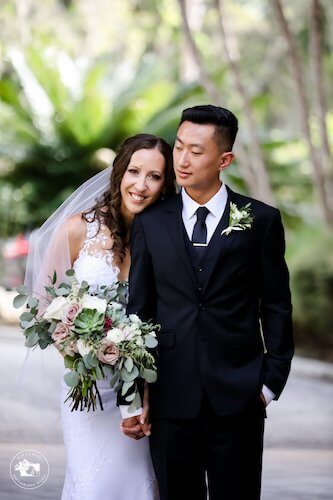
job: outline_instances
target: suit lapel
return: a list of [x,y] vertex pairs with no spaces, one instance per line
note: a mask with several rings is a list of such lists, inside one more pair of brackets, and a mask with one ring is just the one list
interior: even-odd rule
[[196,281],[190,260],[186,249],[184,235],[184,230],[182,218],[182,206],[181,195],[177,195],[168,203],[168,207],[166,207],[164,214],[165,219],[170,238],[175,248],[175,249],[181,260],[194,285],[196,286]]
[[223,258],[227,251],[229,251],[233,244],[234,243],[237,232],[232,231],[229,235],[222,235],[221,232],[229,226],[230,208],[230,203],[235,201],[235,193],[227,186],[228,196],[226,206],[224,212],[207,248],[204,259],[211,262],[209,273],[207,277],[203,292],[204,293],[213,275],[217,265]]

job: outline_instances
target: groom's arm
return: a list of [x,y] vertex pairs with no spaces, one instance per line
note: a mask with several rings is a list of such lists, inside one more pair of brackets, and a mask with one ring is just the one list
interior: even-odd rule
[[[128,314],[136,313],[143,321],[147,321],[153,319],[155,315],[155,286],[151,260],[148,252],[145,238],[141,221],[138,215],[133,222],[131,237],[131,265],[129,279],[129,300],[127,310]],[[142,408],[133,413],[128,412],[129,403],[118,392],[118,403],[123,419],[137,416],[139,418],[142,413]]]
[[261,257],[261,321],[264,340],[267,351],[265,355],[265,370],[263,383],[274,395],[276,400],[280,396],[288,377],[294,349],[292,330],[292,309],[289,282],[289,274],[284,256],[285,250],[285,243],[284,232],[279,211],[276,210],[267,225],[262,245]]
[[131,235],[131,264],[129,276],[129,299],[127,309],[128,314],[135,313],[144,321],[154,320],[156,313],[156,292],[153,268],[150,254],[148,250],[143,225],[140,216],[136,216],[133,223]]

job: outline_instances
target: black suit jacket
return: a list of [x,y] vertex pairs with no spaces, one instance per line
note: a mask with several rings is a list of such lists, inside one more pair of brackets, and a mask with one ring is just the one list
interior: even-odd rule
[[[290,291],[288,270],[284,259],[285,241],[279,211],[263,203],[235,193],[228,188],[228,201],[223,217],[208,246],[203,263],[210,262],[204,285],[200,287],[186,247],[182,217],[181,195],[176,196],[136,216],[133,226],[131,240],[131,263],[128,313],[136,313],[144,320],[152,319],[163,326],[158,337],[158,380],[151,387],[151,411],[154,416],[166,418],[190,418],[198,415],[204,390],[215,410],[219,415],[238,414],[260,393],[262,384],[266,384],[278,398],[288,378],[293,350]],[[221,230],[229,226],[230,204],[231,200],[240,208],[251,201],[252,228],[242,231],[233,231],[228,235],[221,235]]]

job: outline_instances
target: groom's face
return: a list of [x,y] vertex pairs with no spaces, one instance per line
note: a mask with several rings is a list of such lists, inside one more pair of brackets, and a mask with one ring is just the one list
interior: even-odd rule
[[218,190],[220,186],[219,172],[223,166],[223,158],[224,154],[216,141],[215,134],[215,125],[206,124],[196,124],[185,120],[180,126],[178,130],[173,152],[175,173],[177,182],[180,186],[184,187],[190,196],[197,194],[210,193]]

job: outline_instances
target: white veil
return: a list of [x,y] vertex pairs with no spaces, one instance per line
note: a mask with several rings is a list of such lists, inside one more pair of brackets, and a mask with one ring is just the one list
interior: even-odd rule
[[[51,346],[42,351],[38,346],[33,349],[27,348],[16,386],[16,401],[22,410],[17,415],[14,425],[20,440],[24,442],[62,442],[62,434],[59,408],[61,381],[64,370],[64,364],[63,359],[56,349]],[[40,301],[41,311],[46,305],[46,301],[40,300],[47,295],[44,287],[49,285],[49,277],[56,270],[58,284],[66,279],[65,272],[71,268],[71,264],[67,231],[67,220],[71,216],[88,210],[93,207],[109,187],[112,167],[108,167],[87,181],[72,193],[69,197],[46,221],[40,228],[32,233],[31,237],[25,277],[25,284],[28,288],[28,294],[36,296]]]
[[67,221],[72,215],[80,213],[92,208],[109,186],[112,167],[108,167],[84,183],[71,194],[67,199],[46,221],[40,228],[32,233],[29,242],[29,252],[27,262],[25,278],[25,285],[27,286],[29,295],[34,295],[40,299],[45,296],[45,291],[44,287],[50,285],[48,277],[53,275],[54,269],[57,274],[57,284],[66,279],[66,271],[71,268],[71,263],[67,230]]

